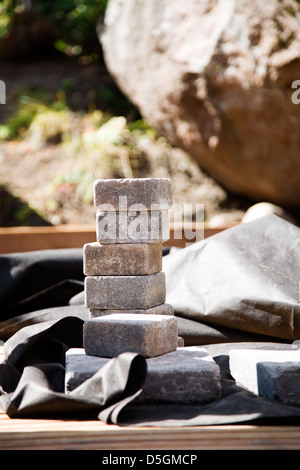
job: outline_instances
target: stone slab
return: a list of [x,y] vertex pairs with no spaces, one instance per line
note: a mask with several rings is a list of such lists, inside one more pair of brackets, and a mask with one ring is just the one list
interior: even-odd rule
[[124,314],[111,314],[87,320],[83,325],[83,344],[86,354],[103,357],[114,357],[124,352],[133,352],[138,353],[144,357],[155,357],[176,350],[177,346],[178,330],[177,320],[174,316],[158,315]]
[[65,358],[65,393],[68,393],[72,391],[83,383],[90,378],[104,366],[111,359],[107,358],[87,355],[85,352],[84,348],[71,348],[67,350]]
[[83,248],[83,268],[85,276],[110,275],[148,275],[160,272],[162,268],[162,243],[124,244],[100,244],[96,242],[85,244]]
[[126,314],[130,313],[139,314],[164,315],[174,315],[174,311],[173,307],[169,304],[165,303],[148,309],[142,309],[120,310],[99,310],[91,309],[89,312],[89,318],[94,318],[100,316],[112,314]]
[[291,349],[287,349],[286,346],[282,349],[279,347],[275,349],[262,348],[264,349],[232,349],[229,354],[230,373],[237,382],[250,391],[259,396],[274,399],[278,399],[287,404],[292,405],[300,405],[300,350]]
[[170,228],[168,211],[133,211],[127,212],[123,211],[119,212],[113,211],[97,211],[96,216],[96,236],[97,242],[103,244],[108,243],[110,244],[115,243],[119,244],[123,243],[128,244],[132,243],[136,244],[147,243],[147,244],[167,241],[170,237]]
[[105,309],[112,310],[147,309],[164,303],[166,299],[166,289],[165,274],[162,272],[146,276],[85,276],[85,304],[88,309],[96,309],[101,310]]
[[97,210],[106,210],[127,211],[131,208],[139,208],[139,210],[167,210],[172,204],[172,192],[171,181],[166,178],[126,178],[124,179],[99,179],[94,182],[94,204]]
[[[204,347],[193,347],[177,348],[177,350],[158,357],[146,359],[147,367],[147,374],[142,393],[135,399],[133,403],[145,404],[146,403],[205,403],[218,399],[221,393],[220,374],[219,368],[212,358],[207,352]],[[108,358],[92,356],[87,355],[83,348],[72,348],[67,351],[66,358],[65,393],[69,393],[79,386],[86,380],[90,378],[108,362]]]

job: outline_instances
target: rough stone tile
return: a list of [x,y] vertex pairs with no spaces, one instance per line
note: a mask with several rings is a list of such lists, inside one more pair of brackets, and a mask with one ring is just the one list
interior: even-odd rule
[[123,314],[111,314],[87,320],[83,326],[83,344],[86,354],[103,357],[114,357],[124,352],[135,352],[140,354],[144,357],[152,357],[164,354],[171,351],[176,350],[177,346],[178,331],[177,320],[174,316],[159,315]]
[[162,272],[146,276],[87,276],[85,279],[85,304],[88,309],[104,310],[102,309],[113,310],[147,309],[164,303],[166,299],[166,293],[165,274]]
[[96,236],[97,242],[102,244],[109,243],[109,244],[116,243],[120,244],[123,243],[127,244],[132,243],[138,244],[145,243],[154,243],[166,241],[170,238],[170,233],[169,216],[168,211],[132,211],[128,212],[104,211],[97,211],[96,216]]
[[84,382],[90,378],[104,366],[110,359],[108,358],[86,355],[84,348],[71,348],[67,350],[65,357],[65,394],[72,391]]
[[250,391],[257,395],[273,399],[278,399],[287,404],[296,405],[300,405],[300,350],[286,349],[286,347],[280,351],[279,347],[276,349],[233,349],[229,352],[230,368],[231,374],[236,381]]
[[89,318],[95,318],[99,316],[107,315],[112,314],[124,314],[129,313],[140,314],[163,315],[174,315],[174,310],[173,308],[170,304],[164,303],[151,308],[145,309],[141,309],[119,310],[99,310],[91,309],[89,312]]
[[[141,395],[135,399],[135,402],[140,404],[160,402],[163,403],[205,403],[218,399],[221,393],[220,374],[219,368],[212,358],[203,347],[188,347],[184,348],[178,348],[177,350],[158,357],[146,359],[147,367],[147,374]],[[72,348],[67,351],[66,358],[65,392],[69,393],[85,381],[91,377],[107,363],[110,359],[102,357],[90,356],[86,354],[83,348]]]
[[141,210],[167,210],[172,204],[172,192],[171,181],[166,178],[130,178],[128,179],[99,179],[94,182],[94,204],[97,209],[103,211],[107,210],[128,211],[131,207]]
[[221,393],[220,374],[219,368],[213,359],[207,352],[205,348],[199,347],[188,347],[184,348],[177,348],[177,350],[159,357],[147,359],[147,375],[142,394],[137,398],[137,402],[160,402],[191,403],[196,402],[200,403],[209,402],[219,398]]
[[109,275],[148,275],[160,272],[162,268],[162,243],[140,244],[100,244],[96,242],[85,244],[83,248],[83,255],[84,273],[86,276]]

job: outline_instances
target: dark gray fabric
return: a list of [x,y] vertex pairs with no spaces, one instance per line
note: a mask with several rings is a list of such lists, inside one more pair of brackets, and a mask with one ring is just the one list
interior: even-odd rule
[[[167,286],[167,302],[173,305],[177,316],[215,328],[221,332],[225,332],[223,339],[227,342],[230,329],[236,335],[242,332],[252,335],[261,335],[288,340],[300,339],[300,307],[299,302],[300,258],[300,228],[274,215],[270,215],[247,224],[241,224],[172,254],[163,259],[163,269],[166,274]],[[193,335],[193,325],[186,321],[183,326],[188,329],[187,343]]]
[[78,293],[83,290],[83,283],[84,279],[83,270],[83,262],[82,249],[62,249],[58,250],[45,250],[20,253],[5,254],[0,256],[0,322],[15,316],[36,310],[41,309],[65,305],[69,304],[69,299]]
[[125,353],[111,360],[90,379],[66,396],[64,392],[64,374],[65,354],[68,348],[82,346],[82,322],[79,318],[67,317],[61,320],[48,321],[22,328],[6,342],[4,347],[5,357],[5,362],[0,365],[0,379],[1,389],[0,404],[4,411],[12,418],[32,417],[41,418],[70,417],[96,419],[100,411],[106,410],[107,421],[115,406],[122,407],[123,400],[133,399],[140,390],[145,378],[146,370],[145,360],[139,355],[132,353]]

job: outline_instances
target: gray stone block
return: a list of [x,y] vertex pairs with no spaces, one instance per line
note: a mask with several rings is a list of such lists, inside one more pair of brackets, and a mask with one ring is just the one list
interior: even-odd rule
[[71,348],[67,350],[65,358],[65,393],[69,393],[79,386],[84,382],[90,378],[104,366],[110,359],[108,358],[94,356],[90,356],[86,354],[84,348]]
[[86,276],[109,275],[148,275],[160,272],[162,268],[162,243],[140,244],[101,244],[95,243],[84,244],[83,251],[84,273]]
[[135,352],[140,354],[144,357],[152,357],[164,354],[171,351],[176,350],[177,346],[178,331],[177,320],[174,316],[159,315],[123,314],[111,314],[87,320],[83,326],[83,344],[86,354],[103,357],[113,357],[125,352]]
[[105,309],[110,310],[114,310],[147,309],[164,303],[166,299],[166,295],[165,274],[162,272],[146,276],[87,276],[85,279],[85,303],[87,308],[101,310]]
[[164,315],[174,315],[174,310],[172,306],[166,303],[147,309],[142,309],[120,310],[99,310],[91,309],[89,312],[89,318],[95,318],[99,316],[107,315],[112,314],[126,314],[130,313],[139,314]]
[[191,403],[195,402],[200,403],[209,402],[219,398],[221,393],[220,374],[219,368],[215,362],[203,347],[187,347],[185,348],[179,348],[175,351],[159,357],[147,359],[147,377],[141,395],[137,398],[137,402],[160,402]]
[[166,178],[132,178],[128,179],[99,179],[94,182],[94,204],[97,209],[103,211],[109,210],[122,211],[127,211],[131,208],[141,210],[167,210],[172,204],[172,192],[171,181]]
[[271,349],[265,348],[259,349],[233,349],[229,352],[230,368],[231,374],[236,381],[250,391],[259,396],[274,399],[278,399],[287,404],[294,405],[300,405],[300,350],[289,349],[285,346],[281,350],[279,345],[276,349]]
[[[137,397],[133,403],[145,404],[146,403],[205,403],[218,399],[221,393],[220,374],[219,368],[212,358],[203,347],[187,347],[185,348],[178,348],[177,350],[158,357],[146,359],[147,367],[147,374],[142,393]],[[85,353],[84,349],[79,349],[71,348],[66,354],[65,392],[69,393],[95,374],[99,370],[110,360],[107,358],[90,356]]]
[[134,211],[126,212],[122,211],[118,212],[114,211],[97,211],[96,216],[96,238],[98,242],[103,244],[107,243],[111,244],[116,243],[120,244],[123,243],[127,244],[132,243],[136,244],[147,243],[147,244],[167,241],[170,237],[169,215],[167,211]]

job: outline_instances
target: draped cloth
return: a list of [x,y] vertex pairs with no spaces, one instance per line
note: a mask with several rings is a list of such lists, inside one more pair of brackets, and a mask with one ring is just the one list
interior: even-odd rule
[[97,419],[122,425],[181,426],[264,422],[300,422],[300,407],[286,405],[275,399],[271,400],[256,396],[239,386],[229,374],[229,348],[271,343],[290,344],[300,339],[299,281],[300,277],[300,228],[274,215],[245,224],[241,224],[188,247],[163,252],[163,270],[166,275],[167,302],[173,305],[178,322],[179,334],[187,345],[205,346],[220,368],[222,383],[222,395],[220,399],[204,404],[136,404],[135,399],[142,389],[147,372],[146,360],[138,354],[126,353],[112,359],[92,377],[67,395],[64,391],[65,353],[70,347],[82,348],[82,325],[88,318],[88,311],[84,305],[82,249],[48,250],[0,255],[0,340],[4,341],[5,362],[0,365],[0,405],[10,417]]

